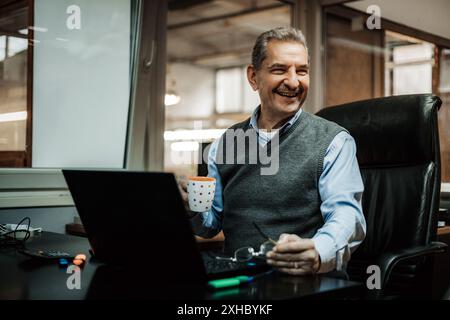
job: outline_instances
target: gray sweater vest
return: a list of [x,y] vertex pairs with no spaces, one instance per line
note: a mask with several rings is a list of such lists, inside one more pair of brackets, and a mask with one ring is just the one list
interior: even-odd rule
[[[318,188],[318,182],[323,170],[323,162],[326,150],[336,135],[346,130],[334,123],[302,111],[301,115],[293,125],[278,136],[278,144],[274,138],[264,147],[254,143],[257,136],[257,132],[249,127],[249,119],[233,126],[221,137],[216,158],[218,170],[222,180],[224,208],[222,225],[225,237],[225,252],[232,255],[236,249],[246,246],[252,246],[256,251],[265,240],[253,224],[254,222],[273,239],[277,240],[281,233],[291,233],[310,239],[324,223],[320,210],[321,200]],[[263,175],[261,169],[267,166],[267,158],[276,161],[276,153],[278,153],[278,170],[275,174]],[[258,152],[268,155],[263,162],[259,160]],[[240,147],[245,139],[245,151]],[[252,160],[256,154],[258,161]],[[230,145],[234,152],[230,151]]]

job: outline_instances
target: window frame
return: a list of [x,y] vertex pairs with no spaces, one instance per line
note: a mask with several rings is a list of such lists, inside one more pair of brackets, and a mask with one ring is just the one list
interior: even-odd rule
[[[435,46],[435,54],[437,53],[436,49],[450,48],[450,40],[436,35],[407,26],[398,23],[384,18],[381,18],[382,29],[388,30],[425,41],[431,43]],[[366,20],[370,15],[352,8],[342,6],[343,3],[351,1],[329,0],[320,0],[323,10],[322,14],[329,13],[339,16],[351,19],[358,16],[364,16]],[[450,182],[441,182],[441,198],[450,198]],[[326,90],[324,83],[325,75],[321,74],[323,87]],[[434,78],[433,80],[433,92],[436,92]],[[325,34],[322,34],[322,42],[325,43]],[[318,55],[313,49],[311,55]],[[311,45],[309,41],[309,49],[311,52]],[[433,69],[438,65],[435,62]],[[323,64],[325,67],[325,62],[323,59]],[[339,3],[341,6],[335,6]],[[306,38],[308,39],[308,34],[306,34]],[[436,73],[434,69],[432,73]]]
[[[165,116],[164,107],[166,48],[166,28],[158,28],[158,26],[167,25],[167,15],[168,5],[166,0],[140,1],[139,28],[137,46],[138,57],[135,56],[136,70],[132,77],[134,84],[131,88],[131,96],[127,136],[125,169],[162,171],[164,166],[164,130]],[[45,195],[35,196],[32,192],[36,191],[48,192],[48,204],[52,206],[66,205],[66,202],[61,200],[63,196],[69,194],[61,173],[61,169],[18,169],[0,168],[0,207],[10,207],[9,200],[14,202],[14,207],[40,206]],[[302,29],[309,40],[309,46],[312,62],[311,83],[315,85],[310,90],[304,109],[312,113],[317,111],[318,106],[322,105],[323,97],[322,93],[324,74],[323,62],[324,58],[321,48],[323,36],[322,29],[322,7],[330,4],[326,2],[322,3],[305,0],[278,0],[292,6],[291,15],[291,25]],[[29,193],[30,201],[19,200],[13,201],[14,197]],[[49,190],[44,187],[48,185],[57,187]],[[12,175],[18,179],[11,179]]]
[[[137,6],[137,30],[135,46],[132,50],[132,64],[129,114],[125,150],[124,169],[139,170],[163,170],[163,150],[165,71],[165,28],[157,28],[157,25],[166,25],[167,2],[163,0],[151,1],[140,1]],[[31,168],[0,168],[0,208],[46,207],[51,206],[74,206],[73,202],[60,168],[49,169]],[[33,4],[32,10],[34,14],[34,0],[28,0],[28,4]],[[31,129],[28,132],[31,140]],[[28,118],[31,123],[31,117]]]
[[217,67],[214,71],[215,77],[214,81],[215,93],[215,106],[214,113],[217,115],[227,115],[239,113],[244,113],[244,97],[245,93],[243,89],[240,93],[239,99],[240,101],[239,107],[239,110],[235,111],[226,111],[220,112],[218,109],[218,95],[217,97],[218,82],[217,80],[218,72],[222,70],[228,70],[237,69],[239,70],[240,86],[247,85],[246,80],[246,78],[244,72],[245,65],[240,65],[236,66],[230,66],[218,68]]

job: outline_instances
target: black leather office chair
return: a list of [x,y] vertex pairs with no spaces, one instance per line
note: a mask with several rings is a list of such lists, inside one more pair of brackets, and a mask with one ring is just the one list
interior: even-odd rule
[[347,270],[351,279],[365,282],[370,275],[366,272],[369,265],[379,265],[381,272],[381,290],[368,290],[368,298],[407,297],[430,297],[431,280],[432,254],[445,251],[446,244],[435,242],[440,194],[440,155],[437,114],[441,101],[437,96],[424,94],[387,97],[355,102],[323,109],[316,114],[337,123],[347,129],[354,138],[357,146],[357,157],[365,187],[362,200],[363,209],[367,224],[367,232],[365,240],[353,254]]

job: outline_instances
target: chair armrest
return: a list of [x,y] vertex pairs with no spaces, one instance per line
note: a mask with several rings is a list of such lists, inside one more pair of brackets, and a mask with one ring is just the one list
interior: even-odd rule
[[380,268],[381,274],[381,291],[383,290],[389,281],[393,268],[400,262],[409,259],[433,254],[446,252],[447,248],[447,244],[440,242],[432,242],[426,245],[409,248],[387,253],[380,256],[378,260],[378,264]]

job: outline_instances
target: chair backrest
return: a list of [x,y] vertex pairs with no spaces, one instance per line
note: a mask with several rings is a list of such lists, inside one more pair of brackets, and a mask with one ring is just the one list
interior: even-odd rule
[[365,240],[352,258],[370,259],[382,253],[428,243],[435,239],[436,235],[440,188],[440,159],[437,112],[442,102],[438,97],[429,94],[394,96],[361,101],[325,108],[316,114],[346,128],[356,141],[357,149],[357,157],[365,187],[362,200],[363,209],[367,224],[367,234]]

